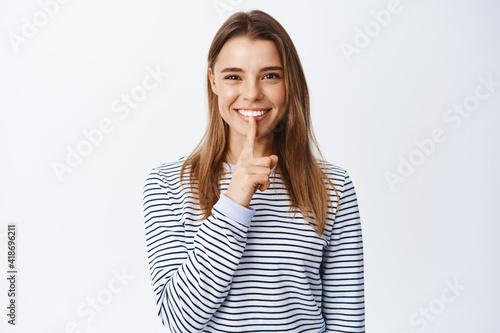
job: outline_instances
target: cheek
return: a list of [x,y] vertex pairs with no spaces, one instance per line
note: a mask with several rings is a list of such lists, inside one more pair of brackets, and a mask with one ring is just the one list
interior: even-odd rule
[[286,95],[284,85],[277,85],[270,90],[270,96],[272,96],[273,102],[278,106],[282,106],[280,105],[284,104]]
[[219,106],[224,106],[228,109],[233,102],[234,102],[235,96],[233,89],[225,87],[225,88],[220,90],[219,93],[218,97],[219,101]]
[[285,115],[287,107],[286,102],[286,93],[284,84],[281,86],[277,86],[274,92],[274,99],[273,104],[274,102],[275,106],[279,108],[279,113],[277,116],[274,126],[278,125],[278,123],[282,121]]

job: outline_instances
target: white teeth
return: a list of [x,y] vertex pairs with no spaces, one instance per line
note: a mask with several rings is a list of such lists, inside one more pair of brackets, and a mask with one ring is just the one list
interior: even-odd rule
[[242,114],[246,116],[250,116],[255,117],[260,116],[268,112],[270,110],[264,111],[258,111],[240,110],[236,110],[241,114]]

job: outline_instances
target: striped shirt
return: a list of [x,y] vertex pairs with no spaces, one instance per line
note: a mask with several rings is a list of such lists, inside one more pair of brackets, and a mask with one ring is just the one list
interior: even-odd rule
[[[165,163],[151,170],[144,184],[144,215],[147,255],[157,312],[163,324],[173,332],[364,332],[364,285],[363,252],[360,218],[354,186],[347,172],[339,166],[326,162],[329,177],[335,185],[340,197],[340,208],[337,212],[337,198],[333,189],[329,192],[335,214],[329,212],[324,234],[320,237],[304,218],[299,209],[293,220],[293,210],[289,213],[290,200],[275,166],[270,176],[271,187],[263,192],[257,189],[247,209],[225,196],[235,165],[224,163],[225,172],[219,181],[220,197],[206,220],[197,221],[203,215],[191,190],[180,187],[180,169],[187,156],[183,156],[176,161]],[[184,184],[188,183],[189,166],[184,176]]]

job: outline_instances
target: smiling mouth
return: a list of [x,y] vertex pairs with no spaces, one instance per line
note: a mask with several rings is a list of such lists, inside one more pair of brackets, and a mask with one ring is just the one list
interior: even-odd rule
[[243,109],[235,109],[237,112],[245,116],[249,116],[256,117],[263,115],[269,112],[271,109],[256,111],[247,110]]

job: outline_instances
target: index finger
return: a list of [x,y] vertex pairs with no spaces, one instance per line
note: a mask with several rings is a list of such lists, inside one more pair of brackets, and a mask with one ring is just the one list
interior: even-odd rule
[[256,121],[254,117],[250,116],[249,117],[249,129],[247,133],[247,137],[241,153],[240,156],[247,157],[253,157],[254,155],[254,145],[257,129]]

